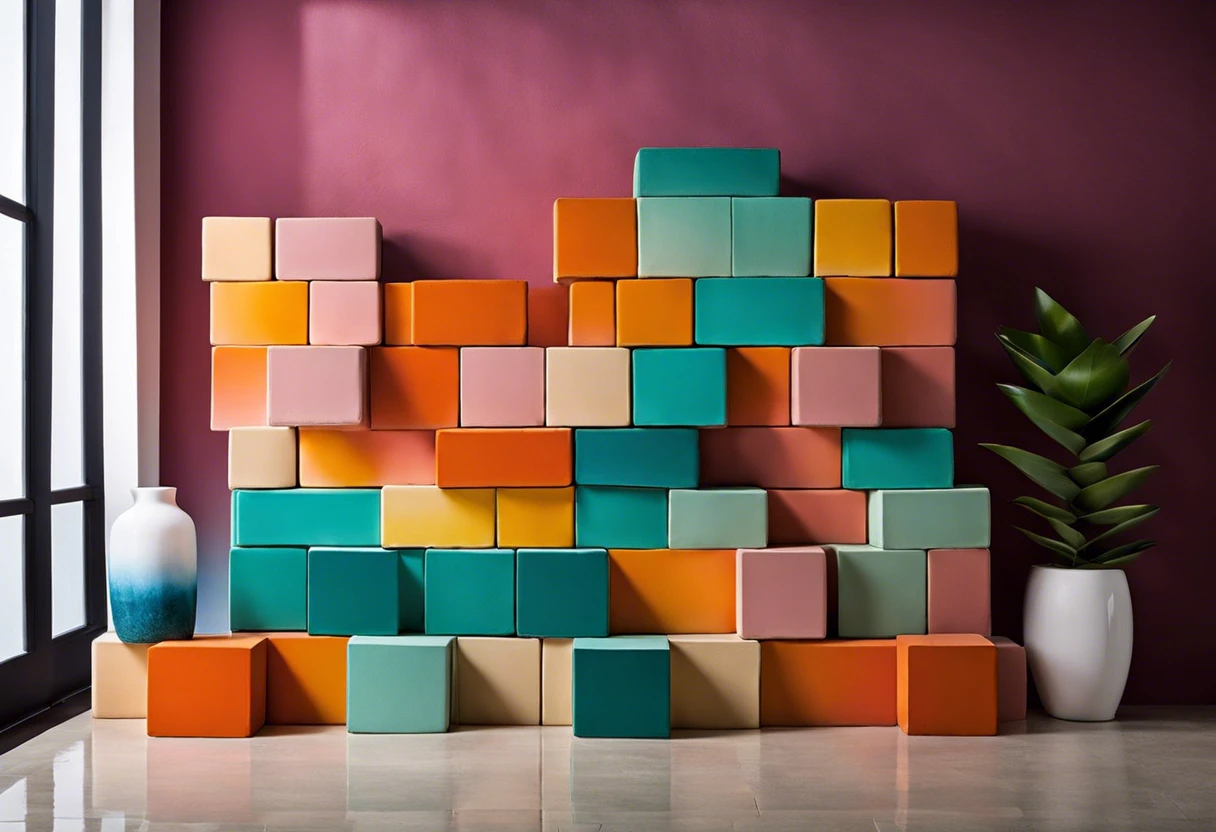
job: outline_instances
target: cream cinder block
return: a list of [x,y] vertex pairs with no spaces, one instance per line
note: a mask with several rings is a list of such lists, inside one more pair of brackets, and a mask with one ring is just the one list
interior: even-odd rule
[[486,548],[495,546],[495,488],[469,488],[443,489],[427,485],[386,485],[381,492],[381,526],[382,546],[386,548],[430,547],[439,548]]
[[630,385],[630,349],[607,347],[554,347],[546,349],[546,424],[550,426],[595,427],[629,426],[632,416]]
[[760,643],[729,634],[711,635],[670,635],[671,687],[671,727],[703,729],[752,729],[760,727]]
[[230,490],[291,488],[297,486],[297,446],[296,429],[291,427],[234,427],[229,430],[228,467],[228,482]]
[[485,725],[538,725],[541,717],[541,640],[528,638],[460,637],[456,640],[457,721],[462,724]]
[[542,724],[568,726],[572,724],[572,655],[573,639],[553,638],[545,638],[542,643]]
[[272,276],[272,219],[265,217],[205,217],[202,221],[202,280],[207,281],[269,281]]
[[113,631],[100,635],[92,644],[92,710],[94,718],[103,719],[128,718],[147,718],[147,654],[150,644],[124,644]]

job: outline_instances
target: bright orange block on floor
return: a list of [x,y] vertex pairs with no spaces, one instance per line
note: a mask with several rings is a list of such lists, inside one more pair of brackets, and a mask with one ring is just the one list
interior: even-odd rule
[[978,635],[938,635],[902,635],[897,637],[898,669],[898,722],[904,732],[911,735],[975,736],[997,734],[998,700],[997,648],[990,640]]
[[227,430],[234,427],[267,426],[267,347],[213,347],[211,362],[211,405],[210,430]]
[[751,486],[765,488],[841,488],[841,430],[833,427],[729,427],[700,430],[699,435],[701,486]]
[[304,633],[273,633],[267,635],[267,686],[266,723],[271,724],[306,725],[317,724],[345,724],[346,717],[347,637],[311,636]]
[[384,341],[385,345],[413,345],[412,329],[413,283],[384,283],[383,288]]
[[636,201],[631,198],[558,198],[554,204],[554,279],[597,277],[635,277],[637,273]]
[[784,347],[738,347],[726,349],[727,367],[727,424],[733,426],[788,426],[790,422],[790,387],[791,383],[790,366],[791,349]]
[[541,428],[521,429],[504,428],[500,429],[451,429],[438,431],[436,435],[436,484],[441,488],[513,487],[557,487],[571,485],[573,460],[571,429],[565,428]]
[[413,282],[412,325],[413,342],[418,345],[469,346],[526,345],[528,320],[527,305],[527,282],[520,280],[422,280]]
[[653,346],[684,346],[693,344],[693,280],[686,278],[618,281],[616,285],[616,345],[624,347]]
[[610,281],[578,281],[569,286],[569,346],[616,346],[616,296],[615,283]]
[[700,634],[732,633],[736,632],[736,550],[643,550],[609,549],[610,571],[610,610],[609,633],[614,634]]
[[869,538],[866,492],[840,489],[770,489],[768,493],[768,540],[770,546],[811,545],[832,543],[849,544],[865,544]]
[[457,426],[459,422],[459,350],[455,348],[413,347],[381,347],[369,349],[370,426],[374,430],[430,430]]
[[148,701],[147,734],[156,737],[249,737],[256,733],[266,721],[267,640],[261,635],[200,637],[189,641],[165,641],[148,649]]
[[956,340],[956,288],[953,279],[902,279],[826,278],[825,285],[826,344],[832,346],[952,346]]
[[266,281],[261,282],[214,282],[210,284],[210,340],[212,345],[308,345],[308,283]]
[[435,478],[435,432],[427,430],[356,430],[301,428],[298,433],[299,483],[301,487],[347,488],[354,487],[381,487],[385,485],[433,485]]
[[827,641],[766,641],[761,643],[761,726],[842,726],[895,725],[897,720],[896,645],[894,640],[831,640]]
[[894,205],[895,251],[895,276],[920,277],[956,277],[958,270],[958,220],[957,205],[954,201],[934,200],[916,200],[912,201],[896,201]]
[[541,347],[568,346],[568,288],[564,285],[548,285],[536,286],[529,284],[527,296],[527,311],[528,317],[527,340],[528,345]]

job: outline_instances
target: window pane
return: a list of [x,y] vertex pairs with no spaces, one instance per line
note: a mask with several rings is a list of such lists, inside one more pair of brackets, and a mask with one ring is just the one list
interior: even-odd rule
[[83,528],[84,516],[82,503],[67,503],[51,506],[52,539],[52,586],[53,594],[52,619],[53,637],[85,625]]
[[0,662],[25,652],[24,554],[24,516],[19,516],[0,517]]
[[0,500],[25,496],[24,417],[24,284],[24,224],[0,214]]
[[53,489],[68,488],[83,484],[83,459],[81,285],[81,0],[56,0],[55,136],[54,141],[54,250],[52,390],[52,459],[51,484]]
[[20,202],[25,202],[25,161],[24,154],[26,119],[25,94],[25,3],[18,0],[3,0],[0,4],[0,194]]

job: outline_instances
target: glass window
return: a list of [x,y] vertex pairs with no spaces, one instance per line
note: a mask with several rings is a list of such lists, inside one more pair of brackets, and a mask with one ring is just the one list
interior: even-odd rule
[[0,517],[0,663],[25,652],[25,648],[24,557],[24,517],[19,516]]
[[25,203],[25,161],[24,154],[26,123],[25,88],[26,84],[25,17],[25,3],[18,0],[4,0],[0,5],[0,195]]
[[85,624],[85,596],[84,534],[83,530],[84,518],[83,505],[77,502],[54,505],[51,509],[52,539],[52,619],[53,637],[78,628]]
[[24,272],[25,224],[0,214],[0,500],[25,497],[24,412],[25,315],[24,296],[25,277]]

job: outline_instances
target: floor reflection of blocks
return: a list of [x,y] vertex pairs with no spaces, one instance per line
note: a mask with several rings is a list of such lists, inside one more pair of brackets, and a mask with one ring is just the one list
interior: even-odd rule
[[[813,729],[766,729],[759,733],[759,754],[741,760],[743,777],[753,789],[761,815],[768,810],[820,809],[826,811],[852,811],[891,812],[897,807],[896,780],[898,745],[902,735],[896,727],[822,727]],[[814,734],[815,753],[807,752],[807,738]]]
[[347,734],[344,726],[266,726],[252,743],[253,806],[261,820],[268,813],[346,813]]
[[757,812],[754,792],[743,776],[740,759],[754,755],[760,736],[759,731],[679,732],[671,740],[670,759],[671,763],[670,800],[672,811],[693,814],[708,814],[718,818],[741,819],[756,817]]
[[254,741],[242,738],[151,738],[147,744],[147,819],[159,822],[251,823],[255,817],[252,798],[252,746]]
[[466,727],[449,736],[462,773],[455,781],[453,809],[457,811],[496,810],[507,812],[540,811],[542,796],[541,785],[542,747],[541,734],[535,726],[515,727]]
[[[673,741],[667,740],[644,740],[573,738],[570,753],[570,802],[575,821],[581,822],[599,815],[627,812],[669,812],[672,808],[672,785],[671,762]],[[611,749],[612,754],[606,754],[604,749]]]
[[93,720],[90,743],[92,802],[96,809],[123,813],[128,816],[142,817],[147,810],[148,797],[146,772],[149,740],[146,733],[144,720]]
[[449,734],[416,734],[407,736],[382,734],[347,734],[346,739],[347,767],[346,803],[348,812],[450,812],[455,803],[453,773],[459,768]]

